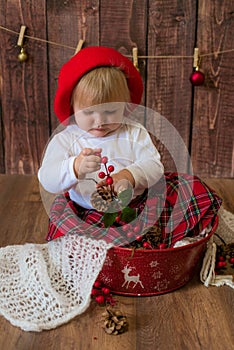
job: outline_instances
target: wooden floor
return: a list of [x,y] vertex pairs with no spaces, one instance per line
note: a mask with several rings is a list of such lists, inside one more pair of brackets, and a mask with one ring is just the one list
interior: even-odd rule
[[[118,297],[122,311],[128,316],[129,324],[129,331],[123,335],[113,336],[105,334],[101,327],[100,317],[102,312],[101,307],[92,304],[86,312],[68,323],[54,330],[38,333],[22,331],[18,328],[13,326],[4,318],[0,316],[0,350],[89,350],[176,350],[229,350],[234,349],[234,291],[229,287],[204,287],[199,280],[198,272],[193,280],[184,287],[176,291],[161,296],[136,298],[130,297]],[[48,218],[41,201],[39,188],[36,176],[0,175],[0,219],[1,226],[0,247],[13,244],[22,244],[26,242],[43,243],[47,227]],[[205,181],[211,185],[224,200],[224,207],[234,213],[234,180],[213,179]]]

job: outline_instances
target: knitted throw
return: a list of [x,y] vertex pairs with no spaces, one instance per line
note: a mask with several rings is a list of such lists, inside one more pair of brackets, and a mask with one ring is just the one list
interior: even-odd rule
[[[67,322],[87,309],[90,303],[90,296],[93,284],[102,268],[108,250],[112,245],[100,240],[96,240],[74,234],[69,234],[45,244],[29,244],[9,246],[0,249],[0,314],[13,324],[26,331],[40,331],[57,327]],[[232,276],[223,276],[217,277],[214,273],[216,243],[211,239],[205,256],[201,273],[201,280],[206,286],[227,284],[233,287]],[[223,209],[219,213],[219,221],[218,234],[225,239],[227,243],[234,241],[234,215]]]
[[10,246],[0,249],[0,313],[15,326],[19,327],[26,331],[41,331],[47,329],[51,329],[67,322],[87,309],[90,303],[91,289],[104,262],[108,248],[111,246],[102,241],[98,241],[71,234],[45,244],[30,244]]

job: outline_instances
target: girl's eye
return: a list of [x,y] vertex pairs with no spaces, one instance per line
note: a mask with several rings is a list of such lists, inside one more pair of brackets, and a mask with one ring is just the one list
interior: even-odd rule
[[91,110],[83,110],[83,113],[86,115],[92,115],[94,112]]
[[114,114],[118,111],[116,110],[108,110],[104,112],[107,116],[108,115]]

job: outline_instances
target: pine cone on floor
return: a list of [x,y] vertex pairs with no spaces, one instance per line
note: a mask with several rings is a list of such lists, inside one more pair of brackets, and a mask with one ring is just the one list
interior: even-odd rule
[[128,327],[128,324],[127,317],[123,315],[121,311],[119,310],[114,310],[110,308],[107,308],[105,313],[103,314],[104,322],[104,326],[103,328],[106,333],[110,335],[116,335],[121,334],[127,331]]

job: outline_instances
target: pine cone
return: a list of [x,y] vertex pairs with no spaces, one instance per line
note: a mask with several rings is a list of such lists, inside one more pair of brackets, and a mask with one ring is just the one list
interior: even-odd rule
[[160,228],[156,226],[152,226],[149,230],[148,228],[140,234],[142,238],[139,240],[132,241],[128,246],[129,247],[136,248],[136,249],[140,248],[140,250],[143,246],[143,242],[148,242],[154,250],[155,249],[156,249],[161,242],[162,238],[161,230]]
[[91,198],[90,200],[93,207],[98,211],[103,212],[107,211],[110,206],[110,204],[112,201],[112,196],[110,191],[108,187],[104,186],[99,188],[93,194],[92,192]]
[[115,311],[110,308],[107,308],[105,313],[103,314],[104,320],[104,326],[103,328],[107,334],[111,335],[116,335],[121,334],[127,331],[128,327],[128,324],[126,316],[124,316],[120,310],[115,310]]

